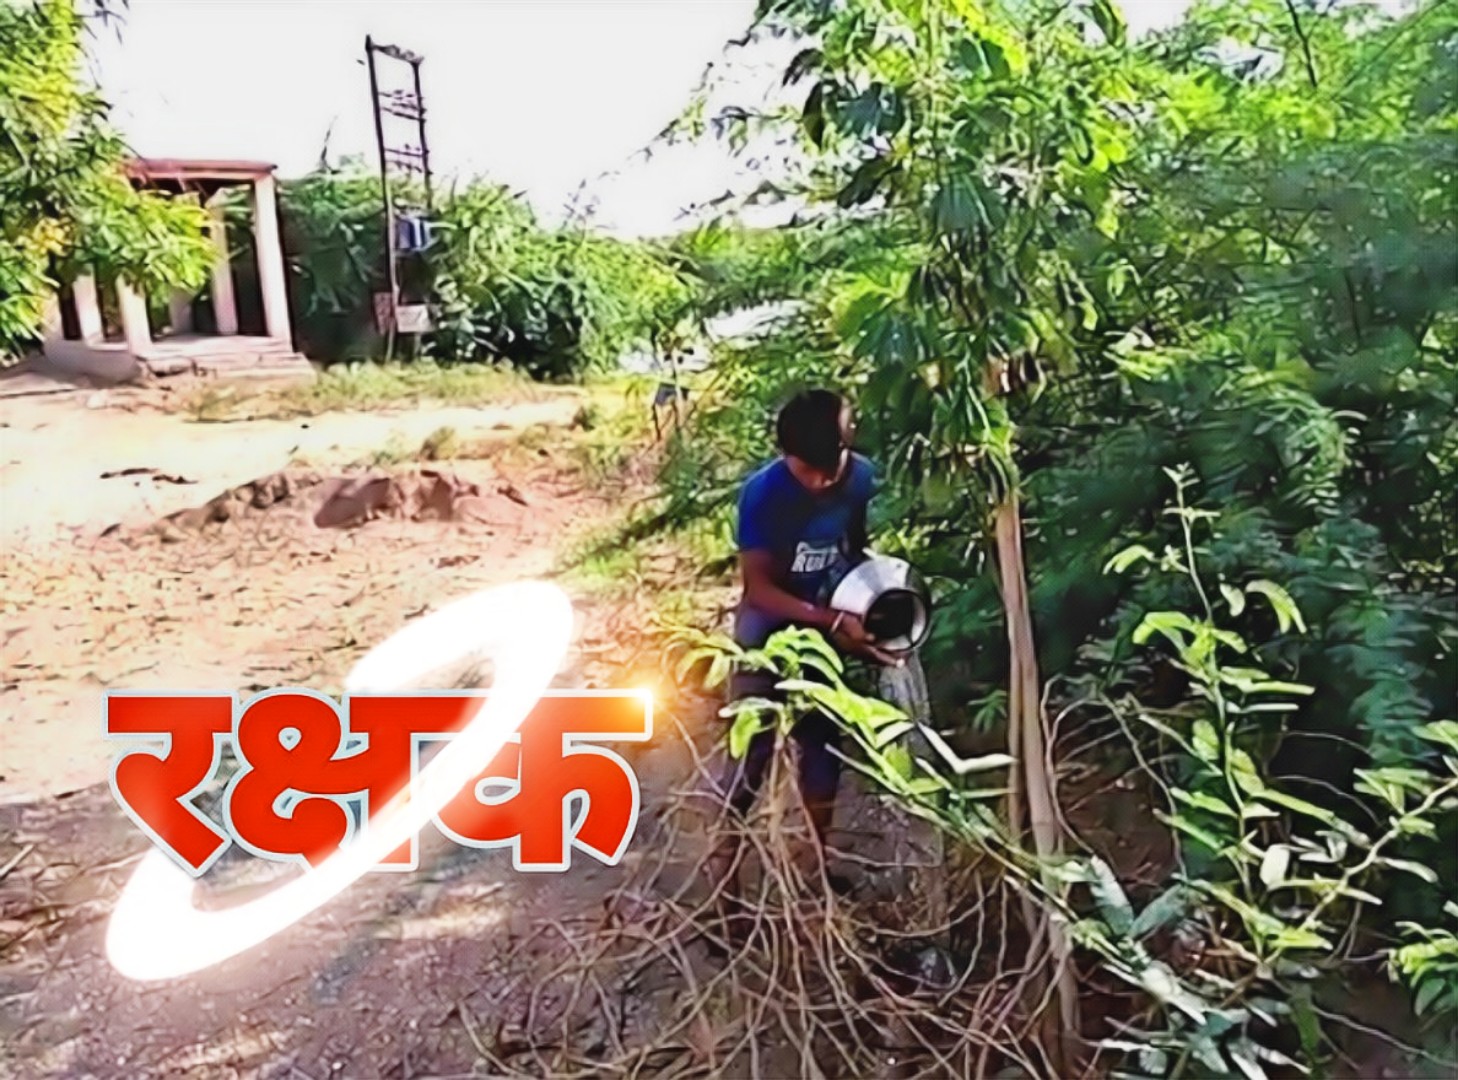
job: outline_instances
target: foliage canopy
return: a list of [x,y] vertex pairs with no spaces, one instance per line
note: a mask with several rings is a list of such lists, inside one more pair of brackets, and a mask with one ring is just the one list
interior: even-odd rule
[[121,170],[125,147],[105,122],[106,107],[98,95],[80,83],[84,19],[70,0],[8,0],[0,5],[0,356],[13,355],[40,334],[46,296],[76,273],[90,272],[105,282],[123,276],[160,293],[170,286],[197,287],[205,280],[211,250],[205,235],[207,215],[195,202],[134,189]]

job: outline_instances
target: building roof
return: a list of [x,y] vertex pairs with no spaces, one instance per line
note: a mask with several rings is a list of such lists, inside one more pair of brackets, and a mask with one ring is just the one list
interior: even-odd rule
[[176,183],[217,184],[249,182],[269,176],[275,171],[275,165],[266,162],[231,160],[207,160],[139,158],[126,163],[126,172],[132,179],[143,182],[171,181]]

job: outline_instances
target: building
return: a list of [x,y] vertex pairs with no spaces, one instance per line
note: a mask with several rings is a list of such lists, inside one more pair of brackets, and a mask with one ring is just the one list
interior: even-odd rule
[[[229,378],[254,377],[312,379],[315,370],[294,348],[291,333],[285,265],[279,230],[274,166],[259,162],[138,159],[127,164],[128,176],[139,185],[179,194],[195,194],[211,214],[215,258],[209,285],[196,295],[178,291],[168,298],[165,325],[154,325],[146,295],[123,280],[115,283],[113,332],[109,334],[97,281],[89,276],[78,277],[64,293],[54,298],[43,336],[43,354],[55,368],[111,381],[127,381],[151,375],[191,373]],[[220,192],[246,186],[256,258],[256,273],[239,275],[229,249]],[[239,280],[256,285],[256,310],[261,312],[260,332],[240,334]],[[197,333],[200,322],[213,332]]]

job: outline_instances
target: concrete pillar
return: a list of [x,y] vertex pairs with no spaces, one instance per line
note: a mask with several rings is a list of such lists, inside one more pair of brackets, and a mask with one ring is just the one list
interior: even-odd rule
[[253,224],[260,290],[262,297],[267,335],[291,342],[291,334],[284,260],[279,232],[275,179],[270,175],[255,180],[252,189]]
[[211,290],[217,333],[221,335],[236,335],[238,331],[238,320],[223,206],[219,201],[208,206],[211,217],[210,234],[214,252],[214,259],[211,274]]
[[49,357],[56,352],[58,346],[63,346],[65,339],[64,324],[59,294],[49,293],[43,301],[42,326],[42,352]]
[[173,290],[169,298],[169,325],[173,334],[183,334],[191,332],[193,328],[192,309],[192,294],[181,290]]
[[121,318],[127,349],[133,356],[140,357],[150,351],[152,340],[145,296],[119,277],[116,287]]
[[88,275],[76,277],[72,287],[73,297],[80,340],[87,344],[98,344],[104,342],[104,328],[95,279]]

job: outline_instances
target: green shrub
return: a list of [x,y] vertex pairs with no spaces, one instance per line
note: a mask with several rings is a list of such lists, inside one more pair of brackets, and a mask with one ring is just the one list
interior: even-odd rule
[[[692,291],[666,258],[647,245],[595,235],[579,228],[544,229],[523,200],[498,185],[476,183],[445,193],[434,218],[436,241],[424,259],[436,300],[436,328],[426,341],[427,352],[444,362],[487,362],[512,366],[536,378],[567,379],[613,365],[627,350],[666,345],[690,314]],[[377,355],[383,345],[374,328],[373,295],[385,288],[383,222],[378,180],[355,165],[336,170],[323,170],[284,185],[281,202],[299,342],[309,355],[328,361]]]

